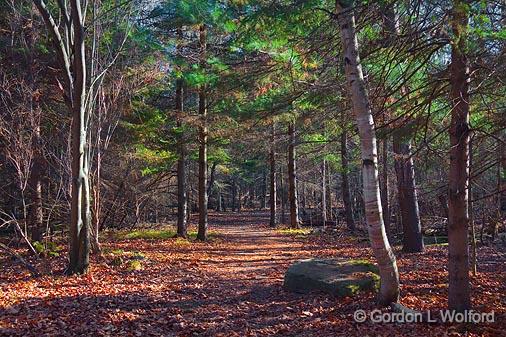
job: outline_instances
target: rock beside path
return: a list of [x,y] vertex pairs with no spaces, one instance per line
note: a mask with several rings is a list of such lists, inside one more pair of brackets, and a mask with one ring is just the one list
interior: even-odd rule
[[361,292],[376,291],[379,285],[378,269],[373,263],[363,260],[353,260],[347,261],[328,259],[309,259],[297,262],[290,266],[285,275],[284,282],[284,286],[287,290],[298,293],[323,292],[339,297],[350,296]]

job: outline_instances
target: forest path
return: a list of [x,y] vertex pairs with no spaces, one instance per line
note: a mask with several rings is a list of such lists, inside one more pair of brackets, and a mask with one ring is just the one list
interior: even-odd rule
[[244,212],[231,214],[213,214],[210,221],[211,231],[217,231],[224,240],[230,244],[217,250],[211,249],[208,254],[219,259],[202,259],[203,267],[208,266],[212,268],[214,263],[223,264],[220,273],[236,275],[236,277],[246,280],[250,278],[259,279],[266,277],[272,277],[272,271],[281,268],[281,265],[302,258],[298,253],[302,249],[303,243],[268,227],[269,215],[265,212]]
[[[66,263],[66,255],[44,260],[29,260],[46,274],[35,280],[19,265],[0,255],[0,336],[265,336],[269,335],[300,336],[426,336],[429,326],[421,324],[390,324],[356,323],[353,319],[353,312],[358,309],[370,311],[376,308],[374,294],[362,294],[338,300],[322,294],[294,294],[283,290],[283,276],[290,264],[300,259],[315,257],[351,258],[372,259],[368,243],[351,236],[345,231],[322,235],[296,236],[268,228],[268,216],[265,212],[219,213],[210,212],[210,232],[218,232],[218,236],[204,243],[171,238],[150,240],[103,237],[104,257],[93,256],[90,271],[87,275],[66,277],[62,273]],[[440,310],[446,301],[446,261],[447,251],[445,246],[432,246],[423,254],[397,254],[402,284],[403,304],[419,309]],[[497,310],[498,315],[505,312],[503,298],[505,292],[506,262],[493,265],[480,266],[481,272],[473,280],[479,288],[494,289],[483,293],[476,305],[482,305],[483,311]],[[430,325],[431,335],[446,335],[448,327],[444,325]],[[480,247],[479,257],[498,256],[496,251],[488,247]],[[132,262],[140,263],[142,267],[137,270],[130,268]],[[498,323],[487,328],[500,332]],[[134,259],[140,252],[145,257],[139,261]],[[121,264],[114,263],[121,256]]]

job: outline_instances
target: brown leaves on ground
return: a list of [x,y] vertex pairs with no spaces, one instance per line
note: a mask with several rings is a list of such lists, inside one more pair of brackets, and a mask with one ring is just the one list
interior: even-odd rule
[[[221,336],[253,336],[276,335],[301,336],[347,336],[458,335],[468,333],[472,335],[501,335],[506,331],[505,316],[506,271],[504,255],[491,247],[481,247],[478,254],[479,262],[478,275],[472,278],[473,304],[475,310],[483,312],[495,311],[495,323],[474,325],[454,325],[438,323],[356,323],[353,318],[354,310],[362,309],[368,312],[376,308],[373,293],[340,299],[317,294],[299,295],[286,292],[282,287],[284,273],[289,265],[299,259],[314,257],[333,257],[349,259],[372,258],[367,243],[341,232],[304,237],[282,234],[268,228],[266,215],[259,213],[211,214],[212,228],[222,234],[212,242],[183,244],[180,239],[150,240],[121,240],[102,243],[108,251],[116,250],[122,257],[120,263],[112,263],[113,257],[95,258],[89,275],[68,277],[63,276],[64,258],[50,259],[51,268],[56,274],[34,279],[24,270],[7,257],[1,257],[0,294],[0,335],[19,336]],[[446,246],[430,246],[424,254],[397,254],[401,278],[402,303],[410,308],[435,312],[446,307],[447,275],[446,269],[447,251]]]

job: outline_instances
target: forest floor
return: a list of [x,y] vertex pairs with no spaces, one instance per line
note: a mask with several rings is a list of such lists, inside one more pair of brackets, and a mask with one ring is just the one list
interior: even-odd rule
[[[218,234],[207,243],[184,241],[180,239],[127,239],[110,236],[103,241],[104,257],[93,257],[90,273],[84,276],[63,277],[65,255],[37,261],[29,260],[46,274],[36,279],[9,257],[0,256],[0,335],[13,336],[251,336],[277,335],[298,336],[432,336],[458,335],[467,329],[473,335],[504,335],[506,328],[506,256],[494,247],[480,247],[478,251],[479,267],[477,276],[472,277],[473,308],[481,312],[495,311],[495,323],[472,325],[454,325],[439,323],[374,323],[369,320],[364,323],[354,322],[353,313],[359,309],[369,312],[375,309],[375,294],[365,294],[339,299],[320,294],[300,295],[287,292],[282,287],[284,272],[296,260],[313,257],[333,257],[349,259],[372,259],[367,241],[347,235],[343,230],[327,234],[304,234],[269,230],[267,213],[216,214],[212,212],[210,228]],[[435,314],[446,306],[447,277],[446,267],[447,246],[429,246],[424,254],[406,254],[396,251],[401,278],[402,304],[418,310],[430,310]]]

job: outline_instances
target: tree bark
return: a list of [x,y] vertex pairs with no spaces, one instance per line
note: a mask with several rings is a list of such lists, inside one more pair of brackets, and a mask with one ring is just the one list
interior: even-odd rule
[[67,41],[63,38],[59,31],[59,27],[42,0],[33,0],[43,19],[50,33],[55,46],[60,65],[64,73],[65,93],[63,97],[66,104],[72,114],[71,137],[71,171],[72,177],[71,200],[71,213],[69,237],[70,248],[69,253],[69,263],[66,269],[66,274],[82,274],[87,272],[89,264],[91,215],[90,208],[89,159],[90,154],[88,146],[88,117],[86,109],[87,77],[85,42],[85,20],[81,0],[70,0],[70,15],[65,8],[60,8],[62,13],[68,16],[63,22],[65,32],[71,32],[72,36],[66,33]]
[[279,167],[279,173],[280,191],[280,195],[281,215],[281,223],[284,224],[286,223],[286,204],[285,191],[283,185],[283,172],[282,167]]
[[[474,218],[473,195],[472,181],[470,179],[469,184],[469,193],[468,198],[469,218],[470,227],[471,249],[471,269],[474,277],[477,273],[477,255],[476,236]],[[471,176],[473,171],[473,136],[470,136],[469,151],[469,169]]]
[[325,228],[327,220],[327,206],[326,189],[327,191],[326,182],[326,163],[325,159],[323,159],[322,164],[322,191],[321,195],[322,213],[322,224],[323,228]]
[[[201,124],[199,128],[199,222],[197,239],[203,241],[207,240],[208,214],[207,175],[207,139],[208,135],[207,124],[207,111],[206,86],[203,84],[199,92],[199,112],[201,119]],[[203,23],[200,27],[200,42],[202,65],[203,66],[205,62],[206,49],[207,31],[206,27]]]
[[67,269],[67,274],[86,273],[89,265],[91,216],[90,209],[89,170],[89,155],[87,137],[87,120],[85,103],[86,95],[86,64],[84,20],[80,0],[72,0],[71,5],[71,11],[73,26],[74,57],[73,62],[73,114],[71,131],[72,165],[72,174],[73,178],[72,189],[71,216],[70,241],[70,260]]
[[270,159],[270,227],[277,227],[277,184],[276,177],[277,179],[276,168],[275,137],[275,125],[273,122],[272,127],[271,136]]
[[424,251],[423,237],[421,230],[421,224],[416,190],[415,177],[413,162],[411,155],[411,145],[409,141],[407,142],[400,136],[394,132],[393,148],[395,155],[395,168],[397,180],[399,206],[403,231],[403,251],[411,253]]
[[349,170],[348,159],[347,134],[346,130],[343,130],[341,136],[341,153],[342,175],[342,194],[343,202],[345,210],[345,218],[348,229],[353,233],[355,230],[355,225],[353,217],[353,205],[351,199],[351,195],[350,191],[348,174]]
[[[502,215],[506,212],[506,133],[504,129],[499,134],[503,137],[499,137],[498,142],[499,149],[498,154],[498,194],[497,198],[498,202],[498,219],[501,219]],[[498,233],[496,233],[499,225],[496,225],[494,232],[496,238]]]
[[371,245],[379,267],[380,277],[380,285],[379,300],[380,304],[385,305],[398,301],[399,295],[399,276],[395,257],[387,239],[382,214],[378,177],[377,156],[376,138],[373,119],[359,56],[352,1],[337,0],[336,5],[344,56],[345,72],[359,131],[361,144],[363,187],[363,193],[366,215],[366,219]]
[[449,249],[449,281],[448,304],[450,310],[463,311],[470,308],[469,262],[468,245],[468,228],[469,224],[468,203],[469,161],[469,135],[470,131],[469,122],[469,68],[466,53],[466,33],[468,22],[467,1],[455,0],[453,4],[452,17],[451,21],[454,38],[452,45],[450,71],[451,122],[449,131],[450,141],[449,202],[448,237]]
[[384,215],[384,223],[388,238],[390,236],[390,223],[391,217],[389,201],[389,193],[388,186],[389,182],[388,175],[388,137],[386,135],[382,142],[382,178],[380,181],[381,202]]
[[28,216],[31,226],[31,237],[32,241],[42,241],[43,225],[43,214],[42,191],[42,183],[41,181],[42,177],[43,159],[40,153],[40,148],[42,145],[40,139],[40,125],[37,125],[33,135],[34,139],[33,140],[34,152],[33,165],[30,173],[29,184],[29,191],[31,198],[31,203],[28,209]]
[[237,192],[237,177],[234,175],[232,179],[232,185],[231,206],[232,212],[235,212],[237,208],[236,202]]
[[[177,219],[177,237],[187,238],[187,179],[186,164],[187,152],[185,143],[184,134],[179,129],[179,133],[177,143],[178,158],[177,165],[177,198],[178,202]],[[177,120],[176,124],[178,128],[182,128],[183,100],[183,80],[179,78],[176,81],[176,106]],[[178,32],[181,36],[181,31],[179,28]]]
[[288,156],[288,170],[289,192],[290,225],[291,228],[299,228],[300,224],[298,212],[298,203],[296,174],[295,143],[295,122],[290,122],[288,126],[289,141]]
[[260,200],[260,209],[263,210],[266,208],[266,204],[267,186],[267,172],[265,168],[264,168],[262,172],[262,184],[261,188],[262,188]]
[[240,183],[241,182],[238,182],[237,187],[237,192],[238,190],[237,197],[237,212],[241,212],[242,208],[242,187]]

